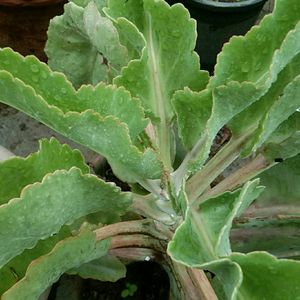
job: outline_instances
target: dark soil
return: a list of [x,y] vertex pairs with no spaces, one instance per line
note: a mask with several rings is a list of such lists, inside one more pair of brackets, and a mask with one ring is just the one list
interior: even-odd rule
[[54,5],[39,7],[15,7],[13,6],[9,7],[0,5],[0,47],[10,47],[24,55],[35,54],[40,60],[46,61],[46,56],[43,50],[46,40],[46,33],[50,19],[57,15],[63,14],[63,3]]
[[[127,266],[127,274],[126,278],[121,279],[115,283],[106,282],[102,282],[94,280],[84,280],[76,276],[65,276],[61,278],[64,282],[68,281],[71,286],[70,290],[72,294],[72,299],[81,300],[118,300],[122,299],[139,300],[167,300],[169,293],[169,281],[167,273],[157,264],[153,262],[136,262]],[[52,288],[50,295],[49,300],[56,300],[59,293],[60,286],[65,283],[59,282]],[[137,288],[132,296],[122,297],[122,292],[128,288],[128,286],[134,286]],[[70,295],[64,294],[64,299],[71,299]]]

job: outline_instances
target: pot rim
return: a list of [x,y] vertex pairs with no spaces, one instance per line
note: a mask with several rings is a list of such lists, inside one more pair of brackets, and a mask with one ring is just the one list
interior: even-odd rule
[[192,2],[193,2],[197,5],[198,4],[205,6],[207,6],[217,8],[239,8],[256,5],[261,4],[262,4],[268,0],[243,0],[240,2],[221,2],[210,0],[188,0]]

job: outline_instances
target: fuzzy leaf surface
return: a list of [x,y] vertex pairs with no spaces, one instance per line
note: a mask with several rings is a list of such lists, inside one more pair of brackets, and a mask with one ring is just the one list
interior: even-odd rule
[[300,299],[300,284],[299,280],[300,274],[300,261],[286,260],[284,259],[280,260],[273,256],[265,252],[254,252],[246,255],[237,253],[233,253],[230,258],[232,261],[237,263],[241,269],[243,274],[243,280],[241,285],[238,289],[236,297],[232,298],[237,300],[252,299],[272,299],[276,300],[287,299],[293,299],[297,300]]
[[[208,157],[209,152],[214,139],[219,130],[228,123],[234,138],[244,136],[246,141],[252,135],[251,142],[246,145],[246,149],[243,154],[249,156],[250,150],[264,143],[267,135],[271,133],[294,112],[294,108],[300,106],[300,101],[296,91],[298,83],[294,81],[299,74],[300,47],[298,42],[300,33],[300,9],[299,2],[295,0],[282,1],[277,0],[273,15],[265,17],[259,26],[254,27],[243,37],[233,37],[219,56],[214,77],[210,81],[205,92],[200,95],[190,103],[191,111],[181,109],[176,113],[183,115],[178,120],[178,126],[181,132],[187,132],[182,136],[184,142],[189,141],[188,147],[194,146],[188,155],[190,166],[185,169],[193,173],[201,167]],[[207,103],[211,102],[211,115],[207,121],[207,105],[203,107],[196,102],[205,96]],[[191,124],[195,124],[193,134],[189,138],[188,129]],[[175,99],[175,106],[177,110],[179,106],[176,101],[181,101]],[[276,116],[283,109],[284,115]],[[257,56],[257,48],[262,49]],[[275,37],[272,33],[277,27]],[[190,105],[185,100],[186,108]],[[207,122],[205,128],[202,127],[206,120]],[[289,104],[292,99],[293,105]],[[287,92],[282,95],[283,91]]]
[[67,145],[60,144],[54,137],[49,140],[44,139],[40,141],[39,151],[27,157],[28,158],[15,157],[0,163],[0,180],[1,184],[0,197],[0,205],[5,203],[11,199],[19,196],[23,188],[30,184],[42,181],[43,177],[49,173],[51,173],[59,169],[64,169],[68,170],[72,167],[77,167],[84,173],[89,173],[89,168],[85,163],[81,153],[77,150],[73,150]]
[[130,134],[133,139],[146,127],[147,123],[144,116],[143,110],[138,100],[131,97],[129,93],[122,88],[117,89],[115,86],[108,86],[101,84],[96,87],[88,86],[84,86],[77,91],[73,87],[63,74],[51,71],[47,65],[41,62],[33,56],[24,57],[8,48],[0,49],[0,70],[9,72],[14,78],[22,81],[23,83],[32,87],[36,93],[46,101],[48,105],[57,107],[65,113],[70,111],[77,112],[83,112],[90,109],[98,113],[103,117],[110,116],[115,116],[129,127]]
[[184,222],[178,227],[172,240],[168,246],[168,252],[171,256],[175,260],[192,267],[198,264],[204,264],[216,260],[220,257],[230,255],[231,251],[229,239],[229,234],[232,224],[233,218],[237,215],[241,214],[262,191],[262,187],[258,187],[258,180],[246,183],[242,190],[237,190],[233,192],[227,192],[215,198],[208,199],[196,208],[192,206],[187,211]]
[[300,156],[299,154],[296,156],[288,159],[280,163],[268,170],[260,174],[259,176],[263,185],[266,186],[266,190],[261,194],[256,203],[257,206],[260,207],[267,205],[271,206],[277,204],[290,204],[300,208],[300,202],[299,204],[300,194],[300,188],[299,184],[300,176]]
[[[296,0],[277,0],[272,14],[265,17],[258,26],[253,27],[244,37],[233,37],[229,43],[225,44],[221,54],[218,57],[217,64],[215,70],[215,75],[212,79],[209,85],[212,87],[223,85],[231,81],[236,81],[241,82],[248,81],[261,84],[266,83],[269,85],[276,80],[276,75],[288,64],[291,59],[299,50],[299,44],[295,43],[289,51],[283,53],[277,50],[280,48],[289,31],[293,30],[300,19],[300,3]],[[271,73],[269,68],[272,64]]]
[[188,87],[194,90],[202,90],[206,85],[208,81],[208,73],[199,70],[199,59],[197,55],[193,50],[195,46],[196,36],[196,31],[195,22],[189,18],[188,11],[179,4],[174,5],[171,7],[165,2],[161,0],[157,1],[148,0],[140,1],[115,1],[113,0],[108,2],[108,8],[105,12],[115,18],[125,16],[136,25],[144,37],[146,44],[140,59],[131,61],[127,67],[123,68],[121,75],[115,78],[114,82],[119,86],[123,86],[130,91],[132,95],[140,98],[145,109],[152,113],[150,117],[155,128],[155,132],[154,142],[160,150],[162,159],[169,169],[172,163],[172,156],[171,152],[174,142],[174,138],[169,129],[171,125],[174,114],[174,110],[171,103],[171,100],[175,91]]
[[[0,84],[2,91],[0,97],[0,101],[16,108],[24,112],[65,136],[93,150],[106,157],[116,174],[126,181],[135,181],[139,178],[156,178],[160,177],[161,169],[161,165],[155,153],[151,149],[147,149],[143,152],[133,145],[130,138],[128,128],[125,124],[115,117],[109,115],[104,117],[94,110],[86,108],[84,112],[70,111],[64,113],[60,107],[54,106],[54,103],[48,103],[30,87],[17,78],[13,78],[10,74],[5,71],[0,71]],[[58,78],[65,85],[69,85],[64,76],[61,74],[54,73],[52,78]],[[34,61],[50,72],[48,68],[36,60]],[[83,88],[81,93],[89,94],[89,92]],[[107,88],[102,86],[101,90]],[[61,101],[58,103],[65,103],[65,101]],[[132,115],[129,118],[134,119]],[[112,97],[116,95],[112,93]]]
[[40,240],[34,248],[24,250],[21,254],[16,256],[0,269],[0,278],[1,282],[0,289],[0,296],[25,276],[26,271],[31,262],[46,254],[50,252],[58,242],[66,238],[71,236],[71,232],[69,226],[63,226],[61,230],[56,234],[44,240]]
[[1,240],[0,251],[0,264],[1,268],[5,264],[12,258],[21,253],[23,250],[33,248],[39,240],[45,239],[53,234],[57,233],[64,224],[70,224],[77,219],[93,212],[102,212],[106,219],[106,214],[113,214],[119,216],[124,213],[131,202],[131,198],[130,194],[120,192],[119,188],[106,183],[92,175],[83,175],[78,168],[73,168],[69,171],[61,170],[47,176],[43,179],[42,183],[36,183],[25,188],[22,192],[20,198],[14,199],[0,207],[0,236]]
[[13,300],[24,299],[37,300],[44,290],[58,280],[63,273],[74,267],[77,267],[89,261],[100,257],[106,254],[108,250],[109,244],[109,240],[100,241],[96,241],[96,237],[94,233],[87,231],[75,237],[66,239],[58,243],[50,253],[32,262],[29,267],[24,278],[17,283],[1,297],[4,300]]
[[68,271],[68,274],[76,274],[83,278],[88,278],[96,280],[114,282],[126,276],[126,268],[124,264],[119,261],[116,257],[110,255],[106,255],[95,260],[83,264],[77,268],[74,268]]
[[111,82],[114,77],[119,74],[122,67],[127,64],[130,58],[127,49],[121,44],[118,32],[111,20],[102,15],[94,1],[90,1],[84,8],[73,3],[69,3],[63,7],[65,11],[63,15],[55,17],[50,23],[48,31],[48,41],[46,47],[46,52],[49,58],[49,64],[54,70],[64,72],[74,85],[78,87],[84,84],[91,84],[95,85],[101,81],[106,82]]

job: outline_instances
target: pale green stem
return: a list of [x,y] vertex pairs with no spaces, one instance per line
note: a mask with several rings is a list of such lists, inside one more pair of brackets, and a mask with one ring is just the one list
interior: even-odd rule
[[133,202],[132,207],[136,213],[137,213],[145,217],[160,221],[162,223],[170,226],[174,224],[174,219],[168,214],[159,209],[157,205],[156,204],[156,200],[152,198],[154,197],[151,195],[144,196],[136,194],[133,194]]
[[171,146],[170,123],[167,116],[167,107],[168,95],[166,95],[164,85],[163,87],[164,82],[161,74],[159,58],[157,56],[157,51],[155,48],[155,43],[154,38],[152,32],[152,23],[151,18],[149,15],[147,18],[148,25],[148,29],[146,33],[145,33],[148,44],[149,63],[149,67],[151,71],[152,78],[150,80],[152,87],[153,94],[152,96],[153,104],[153,108],[156,115],[160,118],[160,123],[156,126],[156,142],[160,152],[161,158],[164,164],[168,171],[170,171],[172,167],[171,158]]
[[189,200],[191,204],[202,194],[209,188],[211,183],[239,156],[241,147],[245,140],[245,136],[238,138],[233,138],[212,158],[202,169],[197,172],[187,181],[186,190]]
[[259,154],[257,157],[241,168],[227,177],[222,181],[210,190],[209,190],[198,198],[197,203],[203,202],[206,199],[216,196],[226,191],[230,191],[246,182],[250,180],[262,172],[276,164],[275,162],[272,163],[267,161],[263,155]]

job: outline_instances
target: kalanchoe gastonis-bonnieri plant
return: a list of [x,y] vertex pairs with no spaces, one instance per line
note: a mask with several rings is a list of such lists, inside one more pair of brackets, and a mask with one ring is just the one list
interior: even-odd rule
[[[244,37],[233,37],[219,55],[213,78],[200,69],[199,58],[194,51],[197,26],[181,3],[171,6],[162,0],[123,0],[91,1],[75,0],[65,5],[64,14],[53,19],[49,28],[46,50],[51,68],[32,56],[24,57],[7,48],[0,50],[0,101],[18,109],[62,134],[94,151],[105,158],[116,176],[130,186],[131,191],[123,192],[113,183],[106,182],[93,175],[79,152],[59,143],[54,139],[41,141],[39,151],[26,158],[13,158],[0,163],[0,294],[3,300],[36,299],[64,273],[114,282],[125,275],[125,267],[119,259],[128,258],[138,260],[160,258],[160,262],[169,273],[171,285],[170,299],[269,299],[300,299],[300,283],[299,196],[300,139],[299,134],[300,80],[300,0],[277,0],[273,14],[266,17]],[[229,132],[228,140],[216,149],[216,137],[224,127]],[[207,279],[203,270],[208,270],[214,275]],[[227,170],[237,159],[239,167]],[[103,273],[103,265],[112,271]]]

